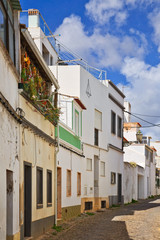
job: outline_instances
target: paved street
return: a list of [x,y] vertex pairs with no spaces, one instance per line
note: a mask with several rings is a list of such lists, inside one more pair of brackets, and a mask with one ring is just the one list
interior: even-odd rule
[[103,212],[96,212],[94,216],[83,215],[69,222],[62,224],[62,228],[57,234],[56,230],[52,230],[45,235],[38,239],[41,240],[51,239],[74,240],[104,240],[102,239],[111,240],[156,240],[160,239],[160,198],[156,198],[154,199],[150,199],[127,205],[121,207],[117,207],[109,209]]

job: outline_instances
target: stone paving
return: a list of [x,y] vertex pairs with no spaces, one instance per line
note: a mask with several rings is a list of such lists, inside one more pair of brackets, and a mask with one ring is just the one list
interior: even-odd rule
[[101,212],[97,212],[93,215],[83,214],[80,216],[67,222],[62,223],[58,232],[54,228],[47,233],[39,238],[37,240],[83,240],[145,240],[160,240],[160,196],[153,199],[142,200],[137,203],[133,203],[125,206],[111,208]]

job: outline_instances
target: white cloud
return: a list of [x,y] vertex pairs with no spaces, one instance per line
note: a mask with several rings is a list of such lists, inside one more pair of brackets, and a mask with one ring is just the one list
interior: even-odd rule
[[123,1],[121,0],[90,0],[85,6],[87,13],[94,21],[99,23],[100,24],[104,24],[109,22],[111,18],[116,18],[116,23],[119,19],[118,24],[121,24],[125,22],[127,15],[125,11],[124,12],[122,11],[124,6]]
[[89,0],[89,1],[85,6],[87,14],[92,20],[101,25],[103,25],[109,23],[109,22],[112,18],[118,26],[119,26],[126,23],[126,20],[128,16],[128,12],[127,11],[128,7],[133,8],[137,8],[143,6],[148,6],[152,4],[160,4],[160,1],[158,0]]
[[95,28],[91,36],[84,30],[84,26],[81,21],[80,17],[73,15],[69,17],[64,19],[63,22],[56,31],[56,33],[60,33],[61,35],[60,41],[62,42],[71,49],[76,52],[90,63],[90,64],[101,68],[108,67],[120,69],[124,57],[128,56],[133,57],[137,57],[142,59],[145,53],[145,45],[141,38],[140,39],[133,37],[127,36],[119,37],[112,35],[108,33],[102,36],[100,29]]
[[[126,87],[124,92],[127,98],[126,99],[131,103],[132,107],[132,112],[134,113],[138,113],[146,115],[153,115],[151,116],[160,115],[159,99],[160,93],[159,83],[160,69],[160,64],[154,67],[145,63],[144,61],[141,61],[135,58],[125,58],[123,66],[121,71],[123,75],[125,75],[126,78],[128,82],[128,87]],[[149,135],[151,135],[151,130],[153,135],[158,139],[160,135],[160,130],[159,126],[151,129],[143,129],[143,132]],[[147,120],[156,124],[160,123],[160,119],[155,118],[151,118],[143,117],[142,118]],[[143,122],[135,118],[131,120],[140,122],[143,126],[146,125],[148,126],[149,124]],[[122,86],[119,85],[120,89]]]
[[154,30],[154,33],[153,38],[155,43],[157,44],[158,48],[158,52],[160,52],[160,11],[159,11],[160,9],[155,9],[157,10],[153,10],[155,11],[149,14],[149,19],[152,26]]

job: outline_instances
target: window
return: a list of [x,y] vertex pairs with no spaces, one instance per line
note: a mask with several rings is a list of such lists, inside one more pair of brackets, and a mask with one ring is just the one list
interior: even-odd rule
[[111,113],[111,133],[116,134],[116,115],[112,110]]
[[0,37],[3,42],[5,45],[6,47],[6,29],[5,24],[6,20],[6,16],[1,4],[0,5]]
[[79,135],[79,114],[77,110],[75,110],[75,132],[78,137]]
[[104,200],[105,201],[101,201],[101,208],[106,208],[106,201]]
[[117,131],[118,137],[122,137],[122,120],[118,115],[117,122],[118,120],[118,124]]
[[42,208],[43,206],[43,172],[42,168],[37,167],[37,208]]
[[85,202],[85,210],[92,210],[93,206],[92,208],[93,205],[93,202],[91,201],[89,202]]
[[67,197],[70,196],[71,196],[71,170],[67,170],[67,186],[66,184],[67,190],[66,188],[67,192]]
[[52,206],[52,171],[48,170],[47,171],[47,206]]
[[95,114],[94,123],[94,127],[99,130],[102,130],[102,113],[99,111],[95,109]]
[[98,138],[99,133],[98,129],[95,128],[94,131],[94,145],[98,146],[98,141],[99,143]]
[[86,170],[91,171],[92,171],[92,159],[87,158],[86,161],[87,161],[87,165]]
[[15,59],[15,54],[14,37],[14,29],[13,16],[12,9],[10,5],[9,1],[5,0],[7,1],[1,2],[0,3],[0,37],[8,51],[13,62],[15,62],[14,57]]
[[100,162],[100,172],[101,176],[105,176],[105,162]]
[[77,195],[80,196],[81,194],[81,173],[77,173]]
[[116,182],[116,173],[112,172],[111,173],[111,184],[115,184]]

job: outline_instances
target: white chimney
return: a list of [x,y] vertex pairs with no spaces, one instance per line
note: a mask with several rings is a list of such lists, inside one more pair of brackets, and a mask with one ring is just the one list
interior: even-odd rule
[[28,27],[40,27],[40,18],[39,13],[40,15],[39,10],[35,9],[29,9],[28,12]]
[[[131,112],[131,104],[129,102],[125,101],[124,103],[125,111],[132,113]],[[129,114],[125,112],[124,115],[124,122],[131,122],[131,114]]]

